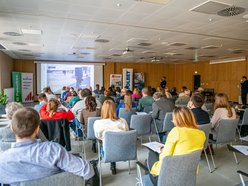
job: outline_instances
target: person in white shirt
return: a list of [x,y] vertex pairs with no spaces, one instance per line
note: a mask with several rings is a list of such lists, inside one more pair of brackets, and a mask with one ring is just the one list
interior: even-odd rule
[[[118,132],[123,131],[128,131],[129,129],[128,125],[125,119],[121,118],[118,118],[116,112],[116,107],[115,103],[111,100],[107,100],[105,101],[104,102],[101,111],[101,115],[102,119],[100,120],[96,120],[94,124],[94,130],[96,138],[97,138],[104,141],[104,136],[106,131],[114,131]],[[111,166],[112,174],[116,174],[116,164],[115,162],[111,162]]]

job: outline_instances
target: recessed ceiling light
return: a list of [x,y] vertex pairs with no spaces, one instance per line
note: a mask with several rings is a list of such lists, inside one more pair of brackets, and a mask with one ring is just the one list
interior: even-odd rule
[[180,46],[187,45],[185,43],[177,42],[171,42],[173,43],[169,43],[168,46]]
[[30,29],[21,29],[21,30],[23,34],[27,34],[40,35],[42,34],[42,30]]
[[95,42],[104,43],[106,43],[110,41],[106,39],[105,39],[96,39]]
[[13,44],[18,45],[27,45],[27,43],[19,42],[13,42]]
[[10,36],[21,36],[22,34],[15,32],[4,32],[3,34]]
[[115,4],[118,6],[116,7],[121,7],[123,5],[119,3]]
[[244,19],[248,19],[248,14],[247,14],[243,16]]

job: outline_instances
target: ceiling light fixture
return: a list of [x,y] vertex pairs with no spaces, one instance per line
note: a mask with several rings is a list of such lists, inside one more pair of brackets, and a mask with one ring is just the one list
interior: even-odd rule
[[42,30],[34,29],[21,29],[21,30],[23,34],[27,34],[40,35],[42,34]]
[[210,64],[217,64],[224,63],[235,62],[239,62],[247,60],[246,59],[246,57],[244,56],[240,56],[242,57],[230,58],[215,60],[210,60]]

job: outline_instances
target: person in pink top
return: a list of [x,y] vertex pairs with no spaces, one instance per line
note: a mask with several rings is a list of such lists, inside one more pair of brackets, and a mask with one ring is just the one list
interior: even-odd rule
[[132,96],[132,100],[134,101],[140,99],[141,97],[140,92],[139,94],[139,89],[138,88],[134,88]]

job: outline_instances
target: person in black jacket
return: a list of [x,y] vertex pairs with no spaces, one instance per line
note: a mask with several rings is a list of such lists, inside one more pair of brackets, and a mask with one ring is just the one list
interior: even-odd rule
[[208,113],[201,108],[204,103],[204,96],[203,98],[202,94],[198,93],[194,93],[194,95],[193,93],[188,104],[189,109],[190,108],[194,115],[198,125],[206,124],[210,123],[210,118]]
[[164,89],[166,88],[166,83],[167,85],[166,79],[166,78],[167,77],[163,76],[160,81],[160,87]]
[[243,76],[241,80],[241,94],[242,104],[245,105],[246,105],[247,101],[246,102],[247,98],[248,88],[248,84],[247,77],[245,76]]

